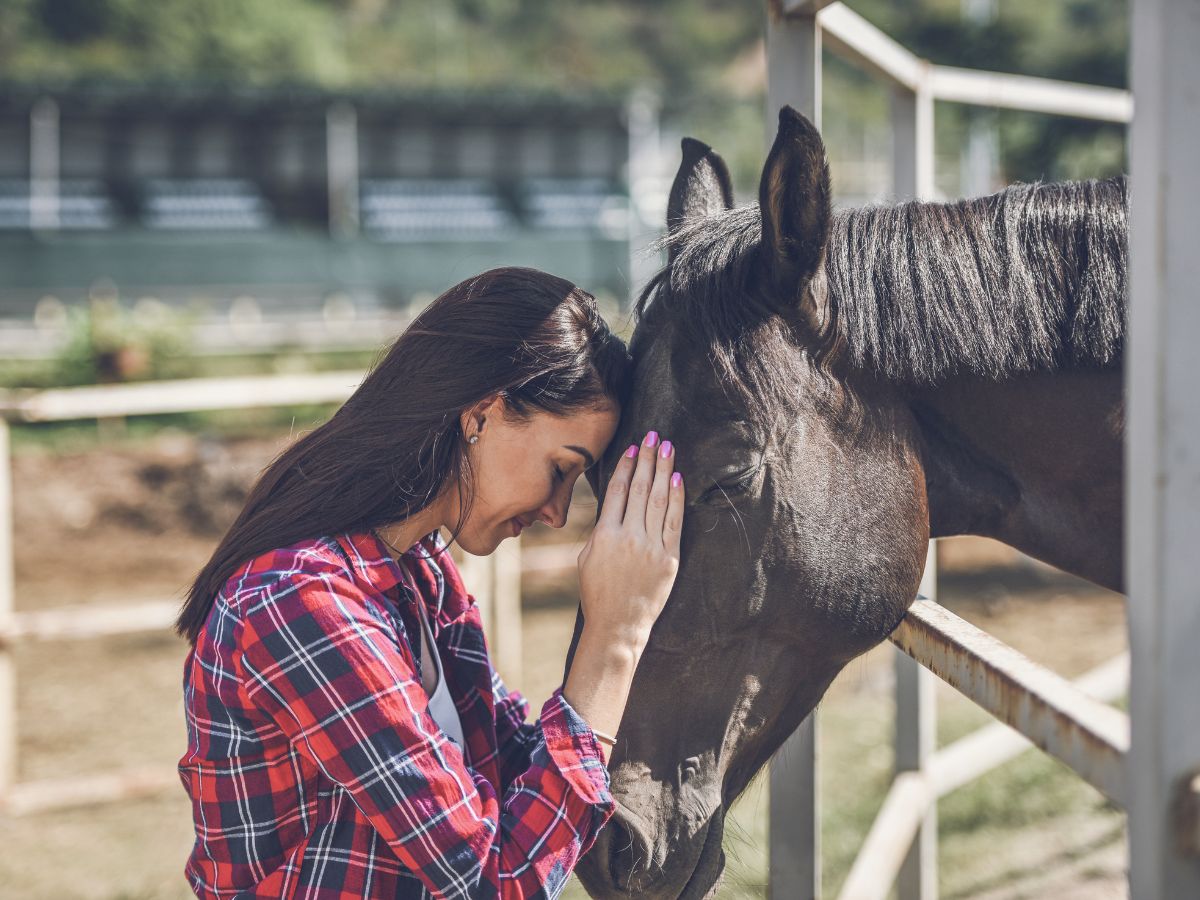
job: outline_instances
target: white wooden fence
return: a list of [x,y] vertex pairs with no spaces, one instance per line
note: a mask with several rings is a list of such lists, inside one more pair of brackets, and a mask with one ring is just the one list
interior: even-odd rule
[[[13,542],[20,532],[12,517],[10,424],[170,413],[343,402],[361,381],[365,372],[354,370],[305,375],[196,379],[30,391],[10,391],[0,394],[0,813],[20,815],[68,806],[113,801],[146,794],[179,785],[175,769],[139,769],[21,783],[17,779],[18,725],[14,650],[22,642],[86,640],[108,636],[168,630],[179,612],[178,600],[154,601],[117,606],[80,605],[54,609],[16,612],[14,600]],[[480,607],[497,666],[513,684],[520,681],[521,654],[520,579],[522,571],[563,569],[574,564],[577,549],[566,545],[521,549],[518,540],[486,558],[459,556],[464,575]]]
[[[370,351],[380,348],[381,335],[398,334],[411,322],[413,311],[356,311],[351,301],[344,297],[327,299],[324,313],[262,313],[254,297],[242,295],[235,301],[226,315],[208,315],[184,326],[190,356],[216,357],[257,353],[327,353],[331,351]],[[54,311],[41,316],[36,310],[33,318],[7,318],[0,321],[0,359],[49,361],[64,351],[71,338],[67,307],[55,300],[50,306]],[[160,303],[146,317],[179,315],[169,307]],[[133,316],[142,316],[142,311],[134,304]]]
[[[1131,895],[1138,898],[1200,897],[1200,707],[1194,696],[1200,681],[1200,611],[1190,550],[1200,527],[1200,394],[1194,390],[1195,348],[1200,341],[1200,307],[1193,301],[1200,278],[1200,257],[1191,246],[1200,182],[1193,149],[1200,144],[1200,55],[1200,20],[1193,0],[1154,0],[1133,5],[1133,81],[1141,111],[1132,132],[1131,339],[1126,356],[1129,389],[1127,519],[1132,720],[1104,703],[1125,693],[1125,661],[1116,660],[1072,685],[936,605],[936,550],[931,543],[921,595],[891,638],[897,648],[896,779],[840,893],[847,900],[887,897],[895,884],[902,900],[936,898],[936,800],[1034,743],[1063,761],[1129,813]],[[825,0],[774,0],[768,4],[768,126],[787,102],[820,124],[822,44],[890,84],[893,92],[894,184],[896,198],[933,196],[933,101],[939,100],[1131,123],[1133,96],[1121,90],[940,66],[918,58],[843,5]],[[771,764],[771,895],[774,899],[821,896],[816,717],[810,716]],[[936,749],[932,673],[944,679],[1005,723],[990,726],[946,748]]]

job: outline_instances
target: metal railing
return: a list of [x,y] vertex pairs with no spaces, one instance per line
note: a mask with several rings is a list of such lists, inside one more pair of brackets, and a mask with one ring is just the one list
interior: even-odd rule
[[[839,896],[847,899],[885,898],[896,884],[901,900],[937,897],[936,799],[978,777],[1033,744],[1059,758],[1120,805],[1127,798],[1126,757],[1130,742],[1129,716],[1101,702],[1121,697],[1128,683],[1128,659],[1120,657],[1072,684],[936,605],[936,545],[931,541],[919,599],[890,639],[897,647],[895,780]],[[842,4],[819,0],[776,0],[768,5],[768,124],[782,105],[789,102],[820,126],[822,49],[824,45],[892,87],[893,181],[896,198],[932,198],[934,190],[934,100],[939,100],[1129,123],[1133,113],[1132,94],[1122,90],[935,65],[916,56]],[[817,716],[815,710],[772,762],[770,781],[770,893],[773,898],[821,896],[819,804],[817,785]],[[936,750],[934,673],[1001,720],[948,747]]]

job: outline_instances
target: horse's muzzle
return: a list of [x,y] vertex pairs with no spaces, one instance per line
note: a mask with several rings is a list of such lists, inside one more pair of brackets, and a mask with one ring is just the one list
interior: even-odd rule
[[[723,834],[723,809],[718,808],[692,846],[660,850],[656,860],[654,843],[637,818],[618,804],[617,810],[588,853],[576,868],[577,876],[591,897],[601,900],[624,900],[634,897],[650,900],[701,900],[711,895],[724,867],[721,839]],[[699,844],[698,853],[691,849]]]

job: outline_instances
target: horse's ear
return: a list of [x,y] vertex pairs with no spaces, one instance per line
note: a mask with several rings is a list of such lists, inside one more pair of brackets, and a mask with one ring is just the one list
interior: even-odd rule
[[821,263],[830,224],[830,179],[824,146],[818,131],[809,120],[788,105],[780,110],[778,132],[764,167],[759,191],[762,222],[762,239],[767,264],[774,287],[781,298],[795,298],[816,272]]
[[670,192],[667,211],[668,233],[672,235],[683,225],[732,208],[733,202],[732,183],[728,169],[722,158],[707,145],[688,136],[682,139],[682,160]]

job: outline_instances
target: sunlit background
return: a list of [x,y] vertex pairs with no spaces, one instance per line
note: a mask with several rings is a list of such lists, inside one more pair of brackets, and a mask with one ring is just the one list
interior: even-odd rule
[[[190,897],[181,872],[193,838],[189,804],[172,770],[185,745],[180,689],[184,645],[162,626],[265,464],[292,438],[326,418],[341,391],[432,297],[462,278],[498,264],[532,265],[570,278],[595,294],[613,324],[628,335],[630,301],[660,263],[649,243],[659,234],[682,135],[704,139],[730,162],[740,203],[753,201],[768,136],[763,1],[556,2],[537,0],[5,0],[0,5],[0,400],[10,421],[11,527],[19,637],[0,649],[0,690],[15,678],[15,754],[0,752],[0,799],[0,897]],[[942,897],[1124,897],[1122,814],[1053,761],[1030,752],[941,802]],[[849,7],[916,54],[938,63],[1125,87],[1128,9],[1115,0],[850,0]],[[943,542],[941,602],[1066,675],[1077,675],[1124,648],[1122,599],[978,539]],[[943,199],[986,193],[1010,182],[1109,176],[1126,168],[1124,127],[1089,120],[938,104],[935,191]],[[824,880],[835,893],[884,795],[891,769],[890,647],[852,663],[824,705]],[[517,649],[505,658],[535,711],[559,682],[577,596],[570,564],[586,533],[595,502],[581,482],[568,531],[526,534]],[[889,89],[826,53],[823,126],[838,205],[887,202],[892,188]],[[766,895],[766,780],[758,779],[735,809],[725,842],[730,865],[721,897]],[[191,394],[54,393],[55,389],[219,378]],[[939,737],[948,742],[987,718],[944,687]]]

